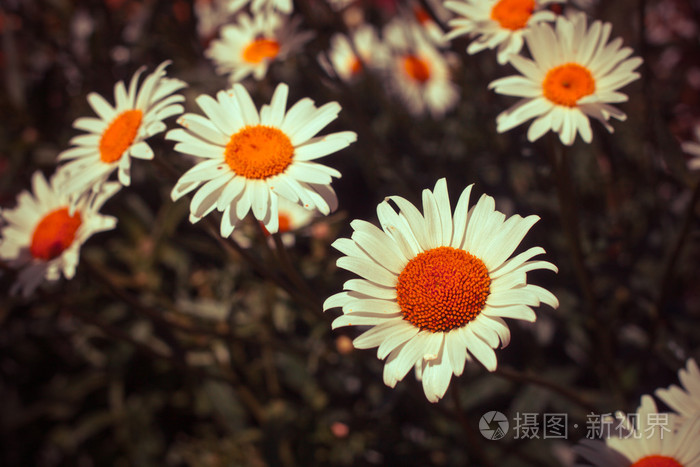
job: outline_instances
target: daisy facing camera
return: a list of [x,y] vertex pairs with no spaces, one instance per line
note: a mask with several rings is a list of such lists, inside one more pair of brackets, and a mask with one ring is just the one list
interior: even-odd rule
[[[557,267],[547,261],[531,259],[545,251],[540,247],[534,247],[516,256],[511,256],[525,235],[539,218],[514,215],[509,218],[495,210],[494,198],[485,195],[469,210],[469,201],[472,185],[463,190],[453,214],[451,208],[445,178],[438,180],[433,191],[423,190],[423,214],[405,198],[391,196],[377,206],[377,214],[382,229],[360,219],[350,223],[354,231],[350,239],[342,238],[333,243],[334,247],[346,255],[337,260],[337,266],[361,276],[344,283],[344,291],[327,298],[323,310],[341,307],[344,314],[334,320],[332,327],[351,326],[372,326],[352,342],[359,349],[378,347],[377,358],[386,359],[383,382],[393,388],[413,366],[429,401],[436,402],[444,396],[452,375],[461,376],[466,362],[474,357],[492,372],[498,366],[494,348],[507,346],[510,340],[510,331],[503,318],[519,319],[532,322],[537,318],[531,307],[544,303],[554,308],[558,307],[558,301],[552,293],[526,281],[526,272],[536,269],[546,269],[557,272]],[[398,213],[389,202],[398,206]]]
[[203,160],[182,175],[172,190],[171,196],[174,201],[198,188],[190,204],[190,222],[195,223],[215,209],[223,213],[219,231],[223,237],[228,237],[250,210],[271,234],[279,230],[278,201],[282,197],[305,208],[327,215],[337,207],[337,198],[331,186],[332,179],[342,175],[336,170],[314,161],[348,146],[358,138],[355,132],[345,131],[319,136],[314,136],[336,118],[341,109],[337,102],[328,103],[318,108],[310,98],[303,98],[286,111],[288,88],[286,84],[278,84],[269,105],[263,105],[259,113],[249,94],[242,85],[236,83],[230,91],[219,91],[215,99],[207,95],[200,95],[196,101],[207,117],[189,113],[182,116],[177,122],[184,128],[169,131],[166,138],[177,142],[175,150]]

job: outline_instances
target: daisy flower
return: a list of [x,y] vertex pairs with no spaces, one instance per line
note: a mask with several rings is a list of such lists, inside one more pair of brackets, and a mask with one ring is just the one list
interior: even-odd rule
[[645,395],[637,412],[629,417],[619,416],[622,429],[617,433],[613,433],[603,441],[588,439],[581,441],[573,450],[596,467],[652,467],[656,466],[671,467],[700,467],[700,445],[697,441],[697,436],[700,431],[700,416],[679,422],[673,414],[659,413],[651,396]]
[[688,162],[688,169],[693,170],[700,169],[700,124],[694,127],[694,141],[683,142],[681,146],[682,150],[687,153],[693,156]]
[[90,93],[87,99],[99,118],[83,117],[76,119],[72,126],[89,133],[74,137],[70,141],[72,147],[58,154],[58,161],[69,161],[62,166],[62,170],[66,175],[66,188],[70,194],[80,193],[96,188],[117,169],[119,182],[126,186],[130,185],[131,177],[131,157],[149,160],[153,158],[153,152],[146,139],[165,130],[166,126],[163,120],[182,113],[184,109],[179,103],[185,99],[181,94],[173,94],[187,85],[182,81],[166,77],[165,69],[170,62],[166,61],[159,65],[153,73],[147,76],[139,86],[138,81],[145,68],[139,69],[132,78],[128,90],[123,81],[117,83],[114,90],[115,106],[110,105],[103,97],[96,93]]
[[59,171],[48,183],[40,172],[34,172],[31,182],[33,194],[24,190],[17,198],[17,205],[14,209],[4,210],[0,213],[5,225],[0,232],[0,257],[14,267],[20,269],[17,281],[10,290],[13,294],[20,290],[24,296],[29,296],[44,280],[55,281],[62,275],[68,279],[73,278],[79,259],[80,248],[93,234],[113,229],[116,224],[116,218],[97,213],[105,201],[120,189],[121,185],[116,182],[106,182],[98,193],[82,197],[75,203],[62,188],[64,174]]
[[[469,202],[472,184],[463,191],[452,216],[445,178],[438,180],[433,191],[423,190],[423,214],[406,199],[393,195],[378,205],[377,213],[381,229],[365,221],[355,220],[351,224],[354,231],[350,239],[342,238],[332,244],[345,255],[337,261],[337,266],[359,275],[361,279],[351,279],[344,284],[344,291],[329,297],[324,304],[324,310],[341,306],[343,315],[333,321],[332,327],[351,326],[372,326],[352,342],[359,349],[378,347],[377,357],[386,360],[383,376],[385,385],[393,387],[414,367],[428,400],[436,403],[445,393],[452,375],[461,376],[466,361],[474,357],[492,372],[498,366],[494,348],[507,346],[510,340],[510,331],[503,318],[519,319],[532,322],[537,318],[531,307],[545,303],[556,308],[559,302],[551,292],[526,282],[526,272],[536,269],[558,270],[552,263],[531,258],[545,252],[541,247],[535,247],[511,258],[519,243],[537,220],[537,216],[522,217],[515,215],[509,218],[495,210],[494,198],[485,195],[469,210]],[[395,203],[398,213],[389,202]]]
[[298,50],[313,36],[313,32],[296,32],[301,19],[297,17],[292,19],[272,12],[262,12],[257,14],[252,18],[244,13],[239,14],[237,24],[225,25],[220,32],[221,38],[213,41],[209,48],[205,51],[205,55],[213,60],[218,74],[228,74],[230,82],[238,82],[252,74],[256,80],[262,79],[267,72],[269,66],[273,61],[282,60],[290,53]]
[[399,96],[412,114],[417,116],[428,112],[435,118],[439,117],[452,108],[458,100],[459,95],[457,86],[451,81],[449,69],[446,60],[426,38],[418,26],[410,22],[396,20],[386,26],[384,33],[386,39],[392,50],[391,57],[388,61],[387,70],[389,90]]
[[285,14],[290,14],[293,10],[292,0],[228,0],[228,9],[231,13],[236,12],[248,4],[250,4],[251,11],[256,14],[262,11],[263,9],[268,10],[272,9],[277,10]]
[[204,159],[183,175],[172,190],[172,199],[176,200],[201,186],[190,203],[190,220],[193,224],[215,209],[222,211],[221,236],[228,237],[250,210],[271,234],[279,230],[278,200],[281,196],[310,210],[317,210],[326,215],[337,207],[337,199],[330,185],[333,177],[339,178],[341,173],[314,160],[344,148],[356,140],[355,132],[345,131],[314,137],[315,134],[335,119],[342,107],[334,101],[317,108],[311,99],[303,98],[285,112],[289,87],[285,84],[278,84],[269,105],[264,105],[258,113],[250,96],[242,85],[237,84],[229,91],[220,91],[214,99],[207,95],[200,95],[196,101],[207,117],[188,113],[181,117],[177,122],[185,128],[172,130],[165,137],[178,142],[174,150]]
[[655,391],[656,396],[664,402],[677,413],[683,417],[696,417],[700,416],[700,370],[694,359],[687,360],[687,369],[681,369],[678,373],[680,382],[682,387],[673,385],[666,389],[659,389]]
[[516,56],[511,57],[511,64],[523,74],[501,78],[490,83],[489,88],[500,94],[524,97],[518,103],[497,117],[497,131],[505,132],[535,117],[527,133],[529,141],[535,141],[549,130],[559,133],[560,141],[567,146],[573,144],[577,132],[587,144],[593,140],[589,117],[599,120],[610,133],[614,128],[607,122],[612,117],[624,121],[627,115],[609,104],[627,101],[628,97],[617,90],[640,77],[634,70],[642,63],[641,57],[628,58],[632,52],[631,48],[621,47],[622,40],[618,38],[608,43],[611,31],[611,24],[595,21],[587,28],[585,14],[581,13],[568,18],[558,16],[555,28],[545,22],[532,27],[525,38],[534,60]]
[[467,48],[467,53],[474,54],[486,49],[492,49],[497,48],[497,62],[502,65],[506,64],[512,56],[519,53],[523,45],[523,38],[528,28],[540,23],[555,20],[556,16],[553,12],[543,7],[548,4],[564,0],[452,0],[445,2],[445,7],[460,16],[449,21],[448,25],[454,29],[445,36],[448,40],[467,34],[475,38]]
[[318,58],[319,62],[329,75],[335,74],[344,81],[349,82],[359,75],[363,70],[363,66],[376,67],[381,65],[385,56],[383,47],[378,38],[375,29],[366,23],[352,33],[352,44],[346,35],[336,34],[331,37],[328,54],[319,54]]

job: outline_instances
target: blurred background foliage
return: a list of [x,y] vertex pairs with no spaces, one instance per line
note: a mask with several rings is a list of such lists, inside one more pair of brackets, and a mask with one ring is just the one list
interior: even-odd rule
[[[211,223],[191,226],[187,220],[188,201],[170,202],[169,189],[190,163],[159,135],[151,140],[157,160],[134,163],[132,184],[109,201],[104,210],[120,219],[116,230],[93,237],[83,248],[76,279],[46,286],[30,300],[7,296],[16,274],[5,266],[0,283],[0,464],[9,466],[118,465],[220,466],[237,465],[567,465],[574,460],[568,447],[585,435],[586,414],[636,410],[641,395],[676,382],[676,370],[690,357],[700,358],[700,284],[697,174],[687,172],[679,141],[687,140],[700,116],[700,3],[696,0],[621,0],[591,5],[590,16],[613,23],[613,33],[644,58],[642,79],[624,88],[631,100],[621,106],[629,118],[608,135],[595,121],[593,144],[578,143],[564,151],[552,135],[528,144],[523,126],[500,136],[495,129],[495,116],[515,101],[486,90],[490,81],[513,71],[498,65],[489,51],[468,57],[465,37],[453,41],[447,53],[462,99],[444,118],[413,117],[381,86],[386,77],[371,75],[349,85],[326,76],[316,61],[332,35],[360,17],[378,26],[408,9],[408,3],[362,1],[339,14],[321,0],[298,0],[294,10],[316,34],[303,52],[272,66],[264,81],[246,83],[258,105],[267,102],[277,82],[290,83],[290,103],[307,96],[319,103],[338,100],[344,109],[327,131],[354,130],[359,142],[323,160],[344,174],[334,185],[340,199],[340,211],[299,232],[289,258],[306,285],[302,287],[287,275],[275,250],[252,224],[245,227],[252,246],[240,251],[211,233]],[[542,245],[560,273],[530,273],[530,281],[553,291],[562,304],[558,310],[540,307],[536,324],[511,322],[512,345],[498,352],[499,370],[492,374],[471,362],[442,402],[429,404],[411,373],[394,390],[384,386],[375,352],[353,350],[354,329],[330,330],[337,309],[324,316],[320,304],[351,275],[334,267],[338,253],[328,246],[338,237],[350,235],[350,219],[376,220],[375,205],[393,193],[418,203],[421,191],[447,175],[452,202],[467,184],[476,183],[475,192],[493,195],[501,212],[542,217],[520,248]],[[112,99],[113,84],[145,65],[151,70],[164,59],[173,60],[169,73],[188,82],[186,110],[198,112],[193,98],[228,86],[202,54],[211,38],[198,36],[193,3],[182,0],[4,0],[0,10],[0,115],[0,206],[11,207],[35,170],[53,173],[58,152],[67,147],[75,117],[92,114],[85,97],[94,90]],[[487,441],[478,432],[478,419],[489,410],[501,410],[512,420],[519,413],[568,413],[569,440],[515,439],[512,433],[500,441]],[[580,235],[580,256],[566,235],[574,230]]]

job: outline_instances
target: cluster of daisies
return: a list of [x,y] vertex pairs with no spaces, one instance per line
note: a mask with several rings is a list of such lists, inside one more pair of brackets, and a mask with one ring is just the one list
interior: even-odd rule
[[[29,296],[42,281],[74,276],[81,245],[93,234],[114,228],[117,219],[99,213],[106,200],[131,183],[131,159],[154,159],[154,153],[147,140],[167,130],[166,119],[177,116],[177,125],[164,136],[175,143],[174,149],[196,163],[175,182],[171,195],[173,201],[191,194],[189,219],[194,224],[215,211],[220,215],[219,232],[224,238],[232,235],[250,213],[270,234],[288,230],[291,217],[307,223],[314,215],[327,215],[339,206],[331,181],[342,174],[316,160],[349,147],[358,137],[352,130],[317,135],[338,117],[341,107],[335,101],[318,106],[311,98],[302,98],[288,108],[289,85],[278,83],[268,103],[258,107],[241,81],[263,79],[274,62],[290,57],[314,36],[301,30],[290,0],[224,0],[207,4],[223,10],[226,21],[206,52],[218,72],[228,75],[231,86],[212,95],[202,94],[195,99],[201,113],[184,113],[183,81],[166,76],[167,61],[141,81],[142,69],[126,84],[120,81],[114,87],[114,105],[94,92],[87,98],[97,116],[76,119],[73,127],[86,132],[70,140],[70,147],[58,155],[59,167],[49,181],[39,172],[32,177],[32,191],[20,193],[16,208],[2,211],[0,258],[21,270],[14,288]],[[422,192],[422,211],[402,197],[390,196],[377,206],[378,226],[362,220],[351,221],[352,235],[332,243],[343,255],[336,265],[359,276],[344,283],[344,290],[325,300],[324,309],[340,308],[342,313],[331,326],[363,326],[369,328],[353,341],[356,348],[377,348],[377,356],[385,361],[384,382],[393,388],[412,368],[430,402],[443,398],[453,375],[462,375],[467,361],[475,360],[491,372],[498,366],[495,349],[508,345],[511,333],[505,318],[535,322],[533,307],[545,304],[556,309],[559,300],[549,291],[526,281],[529,270],[557,271],[556,266],[538,257],[546,252],[539,246],[514,254],[519,245],[539,217],[508,216],[496,210],[494,198],[484,195],[472,203],[472,184],[462,190],[453,211],[445,178]],[[330,48],[317,59],[329,75],[350,84],[368,69],[380,73],[390,90],[402,98],[411,114],[441,116],[458,102],[458,87],[452,82],[446,49],[450,39],[467,34],[472,40],[467,53],[495,48],[497,62],[514,66],[521,74],[498,79],[489,86],[499,93],[523,98],[496,118],[501,133],[534,118],[527,135],[532,142],[550,130],[558,133],[563,144],[571,145],[579,133],[584,141],[591,141],[590,116],[610,130],[609,118],[624,119],[626,115],[611,105],[627,99],[618,89],[639,77],[635,70],[641,63],[618,38],[610,42],[611,25],[596,20],[589,25],[583,13],[558,16],[547,8],[560,0],[447,0],[441,8],[453,29],[445,36],[434,17],[414,3],[379,32],[367,23],[330,37]],[[520,55],[525,43],[531,58]]]
[[602,439],[584,439],[573,450],[590,465],[601,467],[635,466],[642,467],[662,466],[667,467],[693,467],[700,466],[700,445],[697,441],[700,434],[700,370],[694,359],[688,359],[686,369],[679,370],[680,387],[676,385],[655,390],[656,396],[671,409],[671,413],[659,411],[653,398],[649,395],[643,395],[637,412],[627,415],[620,413],[601,421],[599,429]]
[[[591,118],[600,121],[609,132],[613,132],[609,119],[625,120],[626,115],[612,105],[628,100],[618,89],[640,77],[634,70],[642,63],[620,39],[610,41],[611,25],[597,20],[589,25],[584,13],[555,14],[554,9],[562,10],[562,0],[447,0],[442,4],[434,2],[430,14],[417,1],[399,5],[399,13],[380,30],[366,21],[349,22],[347,34],[338,33],[331,37],[329,49],[318,57],[320,64],[332,76],[349,83],[368,71],[376,73],[385,84],[388,92],[400,98],[409,112],[416,117],[427,113],[436,119],[453,108],[459,100],[459,89],[452,77],[451,54],[447,49],[450,40],[466,35],[471,41],[466,51],[471,54],[494,48],[498,64],[513,66],[520,74],[494,80],[488,87],[497,93],[523,98],[497,117],[497,130],[502,133],[533,119],[526,136],[533,142],[550,130],[559,134],[561,143],[572,145],[578,133],[586,143],[592,140]],[[309,31],[298,31],[299,19],[292,15],[291,3],[283,1],[254,2],[251,8],[257,12],[253,17],[240,10],[229,24],[225,24],[206,52],[219,73],[227,74],[231,82],[237,82],[251,75],[256,79],[264,78],[270,65],[298,53],[313,36]],[[238,11],[244,2],[235,0],[221,3],[230,11]],[[451,29],[446,35],[438,24],[446,21]],[[526,43],[529,57],[521,53]]]

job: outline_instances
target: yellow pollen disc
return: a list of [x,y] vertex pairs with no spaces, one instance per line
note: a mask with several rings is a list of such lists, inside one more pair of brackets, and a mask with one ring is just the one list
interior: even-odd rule
[[30,253],[34,258],[48,261],[57,257],[71,245],[75,239],[75,235],[82,222],[80,213],[77,211],[70,217],[68,208],[60,208],[49,213],[40,220],[33,233],[30,248]]
[[491,18],[499,23],[501,27],[505,29],[516,30],[524,28],[527,24],[535,8],[535,0],[501,0],[491,9]]
[[225,149],[225,160],[233,172],[249,179],[265,179],[284,172],[291,163],[294,155],[294,148],[290,140],[283,132],[276,128],[262,125],[245,127],[232,136]]
[[409,261],[399,276],[396,288],[397,292],[397,300],[404,318],[416,327],[434,332],[446,332],[463,326],[477,317],[482,310],[489,294],[491,281],[486,267],[480,259],[463,250],[450,247],[438,247],[421,253]]
[[118,161],[133,142],[136,137],[142,121],[143,112],[137,109],[133,109],[122,112],[114,119],[103,133],[99,144],[100,160],[105,163],[112,163]]
[[403,67],[408,76],[421,83],[422,84],[426,82],[430,77],[431,73],[429,64],[425,61],[413,55],[408,55],[403,58]]
[[570,107],[575,107],[579,99],[595,92],[595,80],[588,69],[575,63],[568,63],[551,69],[545,77],[542,84],[544,96],[552,102],[559,105]]
[[280,49],[280,44],[275,40],[263,38],[258,38],[253,41],[247,46],[244,49],[242,54],[243,60],[249,63],[257,64],[266,59],[271,59],[276,57]]
[[680,463],[675,459],[671,457],[656,455],[651,455],[640,459],[631,465],[630,467],[683,467],[683,464]]

